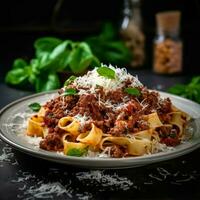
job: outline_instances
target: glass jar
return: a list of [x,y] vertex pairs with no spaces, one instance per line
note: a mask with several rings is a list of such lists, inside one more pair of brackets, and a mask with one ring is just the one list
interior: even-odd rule
[[120,31],[122,38],[124,41],[127,47],[129,48],[133,55],[133,59],[130,64],[131,67],[139,67],[143,65],[144,64],[145,56],[145,49],[144,51],[145,43],[145,37],[142,30],[142,20],[140,6],[140,0],[124,0],[123,21],[122,19],[121,27],[121,31]]
[[167,12],[159,13],[156,15],[157,25],[157,35],[154,40],[154,59],[153,66],[154,72],[162,74],[169,74],[180,73],[182,70],[182,50],[183,46],[182,41],[179,35],[180,13],[179,11],[169,11]]

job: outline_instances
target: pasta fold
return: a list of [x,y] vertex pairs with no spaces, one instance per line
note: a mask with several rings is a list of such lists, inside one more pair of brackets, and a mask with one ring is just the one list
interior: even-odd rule
[[130,138],[124,137],[105,137],[101,142],[100,147],[103,151],[104,150],[106,146],[112,146],[114,144],[120,145],[121,146],[127,148],[129,156],[130,155],[136,156],[143,155],[150,152],[151,148],[151,141],[147,139],[141,139],[143,140]]
[[159,137],[157,133],[158,132],[153,131],[155,130],[151,128],[149,129],[135,133],[134,136],[136,139],[145,139],[150,140],[154,139],[158,141],[159,141]]
[[103,133],[101,129],[97,128],[92,122],[92,129],[88,132],[80,134],[77,138],[77,141],[79,141],[86,144],[93,146],[95,146],[99,144],[102,138]]
[[178,126],[179,133],[178,131],[179,136],[182,136],[183,132],[183,127],[185,122],[186,121],[182,119],[182,115],[183,116],[181,112],[173,112],[169,114],[171,115],[171,117],[170,124],[175,125],[177,128]]
[[32,116],[28,121],[27,131],[27,135],[30,136],[44,137],[44,131],[43,124],[44,120],[43,117],[36,115]]
[[[89,145],[86,144],[74,142],[69,141],[65,139],[63,139],[64,150],[64,154],[67,155],[69,151],[73,149],[79,150],[83,150]],[[68,135],[64,135],[64,137],[62,138],[64,138]]]
[[148,123],[150,128],[155,128],[159,126],[162,126],[163,125],[159,118],[158,114],[157,113],[156,111],[155,113],[154,113],[144,116],[144,118]]
[[80,124],[79,122],[72,117],[68,116],[66,117],[64,117],[60,119],[58,123],[58,127],[63,130],[64,130],[72,135],[76,136],[80,134],[79,132]]

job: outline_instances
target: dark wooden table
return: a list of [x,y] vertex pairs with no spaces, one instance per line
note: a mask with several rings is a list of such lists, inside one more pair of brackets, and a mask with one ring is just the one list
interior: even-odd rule
[[[12,199],[56,199],[60,200],[65,199],[123,199],[163,199],[167,200],[176,199],[200,199],[200,149],[178,158],[150,165],[136,168],[116,170],[92,170],[76,168],[73,166],[68,166],[46,161],[29,156],[14,149],[0,140],[0,200]],[[147,70],[138,70],[136,71],[130,70],[132,74],[138,75],[139,79],[150,88],[166,91],[168,87],[177,83],[186,83],[191,77],[186,75],[172,76],[164,76],[156,75]],[[13,101],[24,96],[31,94],[31,92],[19,90],[9,87],[3,83],[3,77],[0,77],[0,108]]]

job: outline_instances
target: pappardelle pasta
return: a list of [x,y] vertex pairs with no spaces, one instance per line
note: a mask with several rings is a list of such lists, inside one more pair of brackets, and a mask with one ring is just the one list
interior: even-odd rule
[[120,157],[141,156],[156,153],[163,150],[168,147],[179,145],[184,137],[186,124],[189,119],[189,115],[174,106],[169,98],[161,98],[158,92],[149,90],[135,77],[130,74],[123,68],[117,68],[110,66],[104,66],[94,69],[83,76],[79,77],[72,76],[66,81],[65,86],[58,91],[58,96],[50,100],[43,105],[38,113],[29,118],[26,134],[29,136],[43,137],[40,143],[40,148],[50,151],[58,151],[70,156],[92,156],[120,158]]

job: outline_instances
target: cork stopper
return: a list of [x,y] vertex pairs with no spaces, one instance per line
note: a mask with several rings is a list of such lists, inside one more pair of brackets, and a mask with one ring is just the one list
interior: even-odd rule
[[164,11],[166,12],[161,12],[156,14],[157,28],[158,34],[179,34],[180,23],[181,13],[180,11]]

